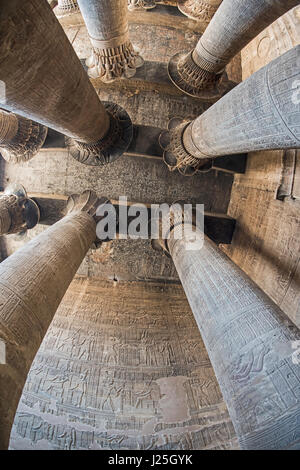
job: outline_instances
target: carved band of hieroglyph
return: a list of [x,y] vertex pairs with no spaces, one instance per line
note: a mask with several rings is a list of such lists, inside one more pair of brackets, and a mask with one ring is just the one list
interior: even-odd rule
[[192,57],[194,61],[200,68],[205,70],[209,72],[213,72],[215,73],[219,72],[225,68],[227,61],[219,57],[215,57],[204,48],[202,44],[200,39],[197,45],[197,47],[192,53]]
[[97,49],[101,49],[119,47],[120,45],[125,43],[129,41],[129,33],[128,28],[124,33],[118,36],[112,38],[106,39],[102,39],[102,40],[94,38],[90,36],[89,37],[94,48]]

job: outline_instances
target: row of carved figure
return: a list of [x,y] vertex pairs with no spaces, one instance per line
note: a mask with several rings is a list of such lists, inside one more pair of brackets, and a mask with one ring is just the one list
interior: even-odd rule
[[[277,18],[297,4],[299,0],[223,0],[209,25],[193,50],[187,53],[177,53],[168,64],[170,78],[183,92],[206,100],[219,100],[192,122],[171,120],[169,130],[161,135],[160,144],[164,151],[164,160],[171,171],[176,169],[188,174],[192,171],[207,171],[212,165],[212,160],[217,156],[245,153],[250,151],[299,147],[299,45],[253,74],[250,78],[229,91],[225,68],[229,61],[254,37]],[[43,144],[49,127],[65,135],[67,146],[75,160],[90,165],[100,165],[112,162],[126,152],[132,139],[132,122],[126,111],[117,104],[101,102],[72,46],[47,1],[27,0],[26,5],[20,0],[18,10],[5,6],[0,8],[0,26],[2,36],[11,40],[0,42],[1,65],[0,70],[0,103],[3,110],[0,114],[0,147],[3,158],[13,163],[27,160],[35,155]],[[116,66],[120,72],[124,67],[132,71],[140,59],[133,49],[128,36],[127,8],[123,11],[125,0],[77,0],[84,18],[94,47],[93,59],[89,59],[89,65],[92,69],[107,66],[110,71]],[[105,51],[104,62],[99,60],[98,49]],[[108,42],[111,47],[101,49]]]
[[[210,240],[204,234],[204,246],[200,249],[191,249],[191,233],[185,229],[183,238],[179,239],[175,234],[181,220],[174,217],[169,230],[163,222],[159,245],[173,260],[207,350],[237,435],[240,445],[244,449],[300,449],[300,366],[300,331],[270,298]],[[0,331],[1,345],[5,352],[5,361],[0,362],[0,449],[7,449],[14,417],[29,369],[58,307],[66,291],[89,248],[98,244],[96,227],[99,220],[97,208],[108,199],[99,197],[92,191],[86,191],[79,195],[73,195],[69,199],[65,216],[3,261],[0,265]],[[30,201],[23,189],[14,187],[0,199],[0,215],[4,213],[3,222],[6,228],[11,223],[20,227],[21,220],[34,222],[29,213],[36,214],[36,207],[27,205]],[[171,398],[177,403],[178,398],[176,390]],[[195,227],[195,234],[201,238],[203,234]],[[61,417],[53,414],[56,424]],[[142,437],[142,428],[138,432]]]
[[[202,250],[190,250],[190,238],[175,239],[172,226],[169,239],[164,232],[159,246],[172,257],[207,349],[241,446],[245,449],[297,449],[300,441],[299,408],[300,373],[299,360],[294,353],[300,339],[300,331],[265,294],[206,237]],[[116,104],[101,102],[66,35],[46,0],[14,0],[14,2],[0,2],[0,79],[3,86],[2,106],[7,112],[1,113],[0,136],[6,158],[23,159],[22,155],[33,156],[45,138],[46,126],[66,135],[71,154],[81,162],[96,165],[113,161],[126,151],[132,138],[132,123],[126,111]],[[66,216],[36,237],[0,264],[0,337],[6,352],[6,363],[0,365],[0,448],[7,448],[15,413],[30,366],[60,302],[90,247],[96,242],[96,210],[101,201],[91,190],[69,198]],[[215,156],[272,148],[291,148],[299,146],[300,125],[299,70],[300,47],[298,46],[264,67],[220,99],[204,113],[192,122],[171,122],[169,131],[161,135],[160,141],[165,150],[165,160],[171,168],[191,166],[201,169],[206,168]],[[169,64],[169,72],[183,89],[189,79],[198,94],[214,94],[220,85],[224,67],[234,54],[264,28],[298,2],[290,0],[244,0],[224,0],[194,51]],[[1,233],[19,231],[34,225],[38,218],[38,209],[21,188],[15,188],[2,197]],[[86,8],[90,37],[101,23],[100,11],[90,6],[109,3],[104,1],[79,0]],[[117,9],[111,9],[122,22]]]

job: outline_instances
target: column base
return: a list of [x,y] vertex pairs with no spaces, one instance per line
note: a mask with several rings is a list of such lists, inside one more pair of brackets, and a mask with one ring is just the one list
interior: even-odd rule
[[169,170],[172,171],[178,170],[183,176],[192,176],[198,172],[204,173],[210,171],[213,164],[213,160],[209,158],[198,159],[187,152],[183,145],[182,138],[183,133],[186,127],[189,125],[190,121],[186,121],[179,118],[174,118],[169,121],[168,130],[161,133],[159,137],[159,144],[164,151],[163,155],[163,159]]
[[0,145],[0,152],[3,158],[9,163],[16,164],[27,161],[34,157],[43,145],[47,136],[48,128],[38,123],[22,117],[18,115],[18,131],[16,135],[9,143]]
[[188,17],[194,20],[198,21],[202,21],[208,25],[218,8],[218,5],[212,5],[202,0],[178,0],[177,4],[179,11]]
[[137,68],[140,68],[144,63],[143,58],[134,49],[130,41],[127,42],[116,47],[101,49],[94,48],[91,56],[87,59],[86,64],[88,68],[88,75],[92,78],[100,78],[105,83],[111,83],[117,79],[126,78],[130,78],[134,76]]
[[133,126],[130,118],[127,112],[120,106],[116,104],[107,102],[103,102],[103,103],[110,118],[110,127],[106,136],[98,142],[92,144],[88,144],[66,137],[66,145],[74,159],[83,164],[94,166],[101,166],[112,162],[118,159],[128,148],[131,142],[133,134]]
[[[16,184],[11,184],[5,189],[4,194],[7,196],[16,196],[15,204],[15,208],[13,211],[12,224],[9,230],[8,234],[19,233],[24,233],[27,229],[31,229],[35,227],[38,223],[40,219],[40,211],[38,206],[34,200],[28,198],[27,193],[25,189],[22,185]],[[9,205],[11,211],[13,207]]]
[[154,0],[128,0],[128,10],[130,11],[138,9],[143,9],[148,10],[152,9],[156,7],[156,1]]
[[229,82],[226,72],[218,74],[212,73],[200,68],[192,59],[192,51],[188,52],[183,52],[175,54],[170,60],[168,64],[168,75],[173,84],[184,93],[190,96],[205,100],[217,100],[230,89]]

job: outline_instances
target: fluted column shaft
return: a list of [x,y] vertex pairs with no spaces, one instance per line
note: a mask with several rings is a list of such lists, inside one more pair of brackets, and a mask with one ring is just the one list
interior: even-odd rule
[[88,144],[95,143],[102,139],[108,131],[110,123],[108,114],[100,101],[81,64],[72,46],[46,0],[0,0],[0,79],[6,84],[6,101],[0,104],[6,109],[43,124],[79,141]]
[[107,83],[123,76],[129,77],[134,75],[137,67],[142,65],[143,61],[139,55],[135,52],[129,39],[128,22],[128,13],[127,0],[77,0],[88,30],[89,35],[93,48],[93,52],[92,56],[87,62],[89,69],[89,74],[93,77],[99,77]]
[[10,431],[20,396],[32,361],[38,349],[59,304],[90,246],[96,237],[96,224],[93,217],[89,213],[76,210],[35,238],[0,264],[0,337],[6,345],[6,364],[0,364],[0,449],[7,448],[9,440]]
[[275,149],[296,148],[300,146],[300,113],[297,84],[300,78],[300,46],[297,46],[258,71],[227,94],[191,123],[184,123],[170,131],[170,144],[167,150],[173,154],[177,159],[178,166],[192,165],[196,167],[199,162],[222,155],[245,153],[252,151]]
[[166,243],[177,270],[209,355],[213,367],[237,434],[242,449],[300,449],[300,366],[293,361],[293,341],[300,341],[300,331],[255,283],[205,236],[203,248],[197,251],[188,249],[190,242],[189,238],[178,240],[171,237]]

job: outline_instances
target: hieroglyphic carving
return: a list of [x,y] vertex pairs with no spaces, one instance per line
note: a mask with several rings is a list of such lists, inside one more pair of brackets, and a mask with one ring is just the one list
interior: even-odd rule
[[[208,97],[212,89],[212,97],[221,96],[225,91],[218,87],[218,81],[222,82],[223,77],[226,82],[226,77],[223,73],[226,66],[233,57],[252,39],[278,18],[294,6],[298,4],[298,0],[281,1],[251,0],[246,11],[243,4],[238,0],[223,0],[205,31],[189,56],[182,52],[175,54],[170,60],[168,69],[171,80],[179,89],[186,93],[203,99]],[[207,2],[205,1],[179,0],[179,8],[185,13],[184,5],[188,5],[186,11],[190,11],[194,4],[196,10]]]
[[[67,292],[32,366],[17,413],[11,440],[11,448],[51,449],[160,449],[235,448],[236,442],[233,429],[206,352],[180,286],[164,286],[146,283],[115,283],[81,278],[74,281]],[[185,318],[180,329],[174,319]]]
[[[178,124],[178,132],[171,128],[168,148],[174,151],[175,156],[179,155],[178,160],[188,161],[188,155],[203,160],[222,155],[236,154],[256,150],[296,148],[300,141],[299,126],[291,118],[297,111],[297,104],[292,101],[293,92],[292,83],[300,76],[298,64],[300,52],[300,46],[297,46],[284,54],[252,75],[249,79],[242,83],[231,91],[195,120],[186,125]],[[269,123],[267,130],[264,126],[265,118]],[[241,100],[243,100],[243,109],[239,108]],[[259,86],[260,94],[255,92]],[[247,131],[251,123],[251,132]],[[183,147],[180,154],[178,148]]]
[[222,392],[229,409],[241,447],[247,449],[272,449],[299,448],[300,437],[299,412],[300,368],[292,360],[292,342],[300,339],[300,331],[264,293],[206,237],[204,245],[201,250],[193,251],[186,249],[188,240],[176,240],[172,237],[168,242],[168,246],[208,351]]
[[[5,366],[0,366],[0,410],[1,414],[0,429],[0,449],[7,448],[13,419],[26,378],[33,359],[50,324],[57,308],[83,259],[92,243],[96,238],[96,223],[93,217],[94,207],[99,200],[92,192],[87,191],[80,197],[73,197],[66,216],[26,244],[0,264],[0,337],[6,344],[7,360]],[[48,394],[55,393],[55,385],[63,392],[68,384],[68,393],[74,394],[77,403],[82,402],[87,378],[85,371],[71,375],[68,369],[62,374],[56,374],[55,383],[47,385]],[[37,367],[40,382],[40,371]]]

